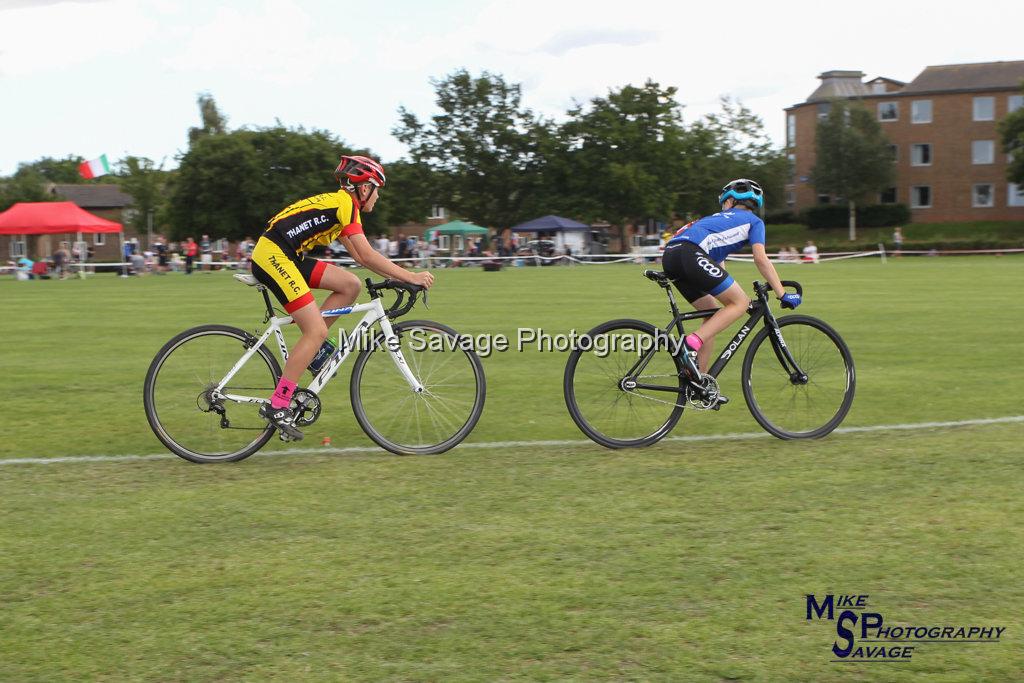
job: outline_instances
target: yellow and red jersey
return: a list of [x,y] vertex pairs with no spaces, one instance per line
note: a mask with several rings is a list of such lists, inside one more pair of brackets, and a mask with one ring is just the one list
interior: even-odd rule
[[291,248],[296,252],[305,252],[317,245],[328,245],[340,236],[346,236],[363,233],[359,210],[350,194],[343,190],[332,193],[319,194],[295,202],[282,210],[269,221],[265,235]]

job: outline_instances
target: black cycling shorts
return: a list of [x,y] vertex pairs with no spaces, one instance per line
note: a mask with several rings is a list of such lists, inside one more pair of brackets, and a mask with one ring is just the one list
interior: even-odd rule
[[702,249],[694,243],[687,241],[682,241],[665,247],[662,262],[663,270],[684,297],[691,303],[708,294],[716,296],[727,289],[734,283],[734,279]]

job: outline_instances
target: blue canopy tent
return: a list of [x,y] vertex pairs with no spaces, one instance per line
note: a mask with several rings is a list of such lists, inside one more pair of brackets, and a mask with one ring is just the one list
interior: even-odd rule
[[576,254],[587,253],[589,249],[591,233],[590,226],[571,219],[553,215],[547,215],[513,226],[510,231],[517,233],[535,233],[538,239],[551,239],[555,244],[557,249],[562,250],[567,246]]

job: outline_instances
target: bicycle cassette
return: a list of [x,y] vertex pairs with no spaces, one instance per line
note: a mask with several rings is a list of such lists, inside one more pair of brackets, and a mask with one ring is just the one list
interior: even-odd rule
[[295,415],[295,424],[300,427],[307,427],[316,422],[321,413],[321,402],[318,396],[313,392],[307,389],[299,389],[294,391],[290,406]]

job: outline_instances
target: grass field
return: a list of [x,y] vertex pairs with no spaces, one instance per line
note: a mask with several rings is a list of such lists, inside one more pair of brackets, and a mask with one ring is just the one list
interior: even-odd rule
[[[177,459],[0,465],[0,490],[5,512],[0,541],[0,681],[105,680],[892,680],[1018,680],[1024,665],[1022,422],[840,433],[818,442],[782,442],[762,435],[740,399],[738,362],[726,369],[722,389],[736,400],[719,413],[685,415],[674,434],[708,440],[670,440],[642,451],[612,452],[584,443],[560,397],[563,355],[530,350],[485,358],[489,394],[483,418],[465,446],[438,457],[400,458],[372,450],[344,454],[317,445],[327,435],[336,447],[371,446],[352,420],[344,377],[324,390],[325,416],[307,432],[306,453],[198,467]],[[128,279],[102,275],[85,281],[0,283],[3,319],[0,371],[15,389],[4,411],[0,459],[160,454],[141,409],[141,383],[148,364],[163,342],[185,327],[211,322],[260,327],[260,299],[222,273]],[[857,360],[858,397],[844,426],[906,425],[1022,415],[1024,257],[858,260],[787,268],[781,275],[805,284],[804,313],[824,318],[842,333]],[[665,301],[635,266],[440,271],[427,316],[472,334],[540,327],[552,333],[586,329],[611,317],[665,320]],[[805,593],[866,593],[889,625],[1005,625],[1002,643],[922,644],[908,663],[832,664],[833,622],[805,620]],[[539,439],[565,444],[480,448],[472,444]],[[741,283],[756,279],[751,265],[730,268]],[[289,449],[272,442],[267,454]]]

